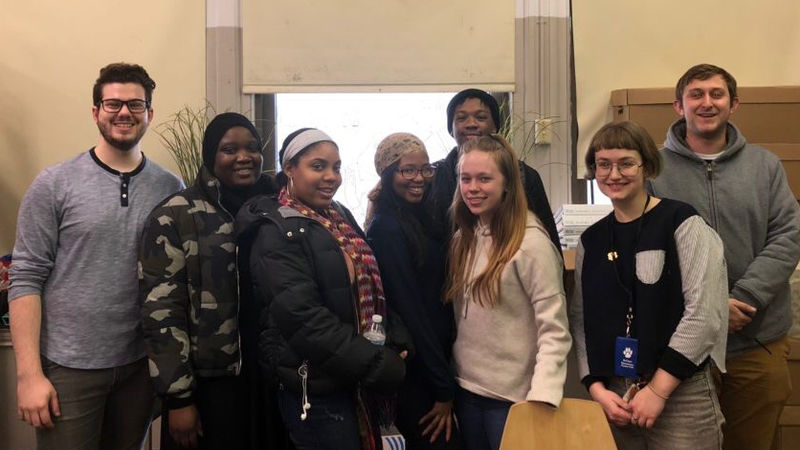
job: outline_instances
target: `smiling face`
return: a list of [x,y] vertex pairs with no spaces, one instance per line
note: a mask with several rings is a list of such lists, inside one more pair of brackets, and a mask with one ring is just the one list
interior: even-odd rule
[[219,142],[215,156],[214,167],[214,174],[223,185],[230,187],[244,187],[254,185],[261,173],[263,159],[257,140],[247,128],[237,126],[228,129]]
[[472,214],[478,216],[482,224],[489,224],[501,203],[505,189],[506,180],[491,154],[480,150],[474,150],[462,155],[459,170],[459,188],[462,199]]
[[[131,113],[126,105],[122,106],[121,110],[115,113],[106,112],[101,105],[95,105],[92,109],[93,119],[97,125],[103,139],[111,146],[122,151],[128,151],[135,147],[144,135],[153,116],[153,111],[150,107],[144,112],[135,114]],[[102,86],[102,100],[115,99],[125,101],[135,99],[145,99],[145,90],[143,86],[137,83],[109,83]]]
[[722,75],[715,75],[705,80],[694,79],[685,87],[680,101],[675,101],[673,106],[676,112],[686,119],[687,135],[709,140],[725,134],[726,126],[730,116],[738,106],[738,99],[731,99],[727,85]]
[[452,128],[453,132],[453,136],[459,146],[468,140],[487,135],[496,131],[496,125],[493,120],[491,110],[479,98],[467,98],[463,103],[454,109]]
[[[642,164],[642,157],[638,151],[627,149],[603,149],[595,151],[595,164],[600,165],[611,164],[611,170],[606,174],[596,170],[595,175],[598,186],[602,193],[608,197],[616,205],[622,202],[628,202],[646,194],[644,181],[646,176],[644,169],[637,166]],[[631,173],[624,175],[619,170],[620,164],[625,165],[624,163],[634,163],[637,167],[635,172],[630,168]]]
[[[392,187],[396,196],[409,203],[416,204],[422,201],[426,188],[430,184],[431,178],[424,178],[420,171],[424,168],[429,167],[429,159],[427,153],[420,151],[413,151],[403,156],[398,162],[397,168],[394,173],[392,180]],[[417,171],[412,179],[406,179],[400,171],[405,169],[413,169]]]
[[299,200],[314,209],[323,209],[329,207],[335,194],[342,182],[340,170],[341,164],[338,147],[330,142],[319,142],[301,153],[296,163],[290,163],[283,169],[290,181],[290,192]]

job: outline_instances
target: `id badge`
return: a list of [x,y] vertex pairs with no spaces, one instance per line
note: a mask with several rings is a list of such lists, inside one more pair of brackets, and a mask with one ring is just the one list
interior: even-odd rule
[[622,377],[631,378],[637,377],[638,342],[636,338],[617,337],[615,347],[615,375]]

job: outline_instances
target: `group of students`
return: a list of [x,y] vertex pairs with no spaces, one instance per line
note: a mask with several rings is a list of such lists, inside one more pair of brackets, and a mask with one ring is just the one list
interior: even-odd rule
[[[593,136],[585,159],[589,174],[611,201],[614,211],[584,231],[576,255],[574,296],[567,305],[558,235],[541,179],[496,132],[500,120],[498,102],[486,92],[471,88],[456,94],[447,107],[447,126],[457,145],[443,160],[431,164],[423,141],[408,133],[390,134],[375,149],[375,169],[381,180],[371,194],[365,233],[344,205],[332,200],[342,182],[339,147],[326,132],[303,127],[286,137],[279,154],[282,171],[273,177],[263,173],[263,142],[249,119],[235,112],[217,115],[203,135],[202,165],[193,184],[177,193],[179,180],[145,159],[138,144],[152,117],[152,81],[141,66],[114,63],[102,69],[94,90],[93,115],[101,135],[98,146],[37,176],[21,206],[10,293],[11,328],[17,360],[19,417],[36,428],[39,448],[138,448],[150,421],[153,388],[162,400],[162,448],[286,448],[285,431],[296,449],[379,449],[382,426],[395,423],[410,449],[498,449],[511,404],[528,400],[559,408],[567,371],[567,355],[574,341],[581,380],[604,411],[619,448],[721,448],[725,421],[725,447],[766,448],[789,390],[786,370],[788,275],[800,255],[799,210],[776,158],[748,143],[726,119],[738,103],[733,78],[717,66],[695,65],[678,82],[676,109],[683,117],[672,126],[667,143],[676,150],[660,152],[644,129],[631,121],[607,124]],[[690,204],[654,195],[664,193],[713,197]],[[732,180],[742,214],[723,208]],[[365,336],[379,316],[385,331],[383,340]],[[755,169],[757,189],[735,183]],[[664,158],[673,168],[661,174]]]
[[[654,142],[641,127],[629,121],[606,125],[593,138],[585,161],[615,210],[583,234],[576,261],[576,293],[568,314],[562,275],[563,261],[552,231],[552,216],[537,216],[531,194],[542,180],[520,160],[506,140],[493,132],[497,103],[485,92],[470,89],[456,95],[447,110],[459,144],[452,164],[431,165],[424,143],[411,133],[394,133],[377,145],[374,166],[381,180],[371,195],[365,234],[347,209],[332,199],[342,182],[339,148],[329,135],[313,127],[298,130],[286,137],[279,154],[282,170],[273,180],[262,172],[261,138],[247,119],[236,113],[219,114],[208,126],[203,140],[203,164],[194,186],[165,199],[152,213],[143,233],[140,255],[143,328],[156,389],[165,399],[165,419],[172,438],[184,447],[235,448],[236,430],[249,423],[247,398],[269,398],[272,388],[284,424],[296,449],[381,449],[380,426],[395,422],[410,448],[498,449],[509,408],[514,402],[536,401],[558,408],[563,395],[568,355],[574,335],[580,374],[592,397],[603,406],[621,448],[636,448],[640,442],[656,442],[665,448],[720,448],[723,421],[709,373],[712,362],[724,372],[727,314],[727,280],[721,240],[689,204],[648,195],[646,180],[657,176],[662,163]],[[385,319],[386,343],[377,346],[363,336],[376,313]]]

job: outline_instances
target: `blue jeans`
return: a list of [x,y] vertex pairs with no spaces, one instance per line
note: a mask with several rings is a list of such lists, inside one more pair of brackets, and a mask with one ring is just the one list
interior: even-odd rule
[[455,402],[456,414],[464,443],[467,450],[498,450],[502,439],[503,431],[509,410],[513,403],[511,402],[484,397],[458,387]]
[[341,450],[361,450],[361,445],[353,394],[349,392],[337,393],[326,395],[309,395],[309,402],[312,407],[308,410],[306,420],[301,420],[302,409],[301,404],[302,395],[281,389],[277,393],[278,406],[284,422],[289,432],[291,439],[297,450],[314,450],[318,449]]

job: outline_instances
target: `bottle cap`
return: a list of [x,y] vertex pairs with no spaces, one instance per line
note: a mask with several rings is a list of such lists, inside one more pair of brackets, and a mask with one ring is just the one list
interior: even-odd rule
[[382,321],[382,316],[379,314],[374,314],[372,317],[372,321],[375,323],[381,323]]

